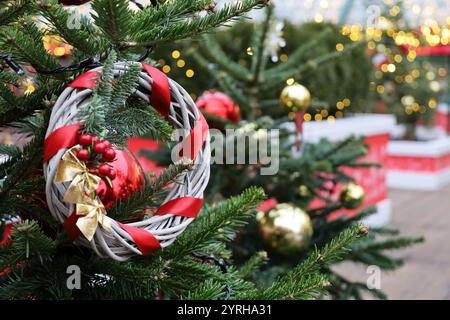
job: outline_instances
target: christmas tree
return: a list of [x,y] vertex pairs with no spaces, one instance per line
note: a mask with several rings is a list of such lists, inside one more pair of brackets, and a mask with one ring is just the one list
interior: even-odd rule
[[[366,29],[365,34],[368,49],[371,51],[376,69],[374,73],[374,81],[372,87],[372,104],[378,104],[372,107],[379,112],[391,113],[395,115],[399,123],[404,124],[406,129],[403,138],[416,140],[416,126],[420,124],[431,124],[441,93],[438,70],[429,62],[423,59],[418,59],[416,51],[421,44],[420,30],[416,30],[410,26],[404,16],[404,7],[402,1],[394,1],[388,4],[384,4],[383,13],[379,18],[377,24]],[[350,37],[361,31],[356,30],[352,33],[351,28],[344,28],[342,32]]]
[[[232,165],[217,165],[212,167],[211,186],[206,190],[212,200],[238,194],[250,186],[260,186],[274,204],[251,221],[232,246],[237,264],[243,264],[256,251],[268,251],[270,259],[253,277],[260,285],[266,285],[307,257],[317,248],[321,248],[337,234],[376,211],[373,207],[366,208],[351,218],[342,217],[335,219],[330,218],[338,211],[344,208],[355,209],[361,205],[363,195],[358,186],[351,184],[352,178],[346,174],[345,168],[377,165],[358,161],[367,151],[366,146],[357,137],[347,139],[336,144],[325,140],[317,144],[301,144],[301,137],[297,136],[299,128],[293,130],[293,118],[299,123],[318,118],[313,115],[323,115],[333,121],[337,112],[342,114],[340,105],[350,97],[355,101],[367,99],[370,79],[367,75],[368,60],[364,52],[364,42],[354,42],[344,38],[339,28],[328,25],[305,25],[306,30],[319,30],[311,40],[300,43],[290,52],[278,47],[273,60],[271,47],[273,35],[271,31],[278,22],[272,18],[274,8],[269,6],[264,20],[258,24],[239,25],[223,34],[205,35],[200,41],[177,44],[162,51],[166,64],[170,54],[182,52],[189,56],[183,57],[190,68],[193,64],[205,89],[213,90],[198,99],[197,104],[203,108],[206,117],[219,128],[237,128],[242,136],[250,135],[251,140],[267,139],[267,130],[280,129],[280,153],[279,170],[275,176],[258,174],[258,164],[240,166]],[[352,243],[353,252],[347,256],[348,260],[369,265],[376,265],[385,270],[392,270],[402,265],[402,260],[389,257],[387,251],[407,247],[423,239],[399,236],[399,231],[387,228],[373,228],[368,237]],[[328,275],[332,285],[328,293],[335,299],[362,298],[366,291],[378,298],[386,298],[382,291],[368,289],[365,283],[353,282],[334,272],[332,268],[328,267],[322,270]],[[290,228],[278,230],[274,227],[275,219],[290,216],[290,223],[295,224],[296,216],[300,221],[309,207],[308,215],[312,221],[311,227],[308,217],[302,223],[302,227],[293,232]],[[366,92],[358,92],[358,98],[353,99],[352,89],[339,84],[347,78],[360,73],[359,88],[365,88]],[[236,121],[236,112],[223,111],[235,108],[232,102],[214,93],[214,89],[224,92],[239,106],[243,122]],[[345,187],[339,199],[333,194],[338,184],[347,184],[355,196],[345,200]],[[328,81],[327,87],[319,92],[330,91],[328,95],[321,93],[318,98],[311,89],[312,99],[303,84],[313,87],[325,83],[324,78]],[[319,197],[324,203],[323,207],[311,209],[309,204]],[[161,161],[161,152],[146,152],[147,156]],[[317,46],[322,54],[316,55],[310,51]],[[333,100],[333,92],[340,92],[339,101]],[[182,76],[178,68],[173,68],[173,73]],[[192,91],[200,90],[198,81]],[[362,61],[360,65],[350,65],[356,61]],[[301,87],[300,91],[288,90]],[[326,77],[334,73],[334,79]],[[286,37],[286,48],[290,44]],[[243,33],[243,39],[236,36]],[[325,75],[320,74],[324,68]]]
[[[0,145],[0,153],[5,156],[0,165],[0,215],[2,223],[0,299],[307,299],[317,297],[329,288],[327,267],[347,254],[351,243],[367,234],[367,230],[357,223],[324,239],[320,246],[271,283],[264,285],[254,282],[251,276],[267,259],[258,253],[238,265],[232,265],[232,252],[227,246],[237,232],[255,213],[255,208],[266,196],[263,188],[251,186],[229,198],[213,205],[208,196],[200,212],[203,190],[207,183],[208,133],[201,130],[202,144],[191,158],[184,156],[158,176],[143,176],[139,166],[124,148],[127,138],[149,133],[156,139],[169,143],[175,128],[184,128],[189,134],[180,136],[181,142],[198,132],[191,128],[203,125],[201,115],[183,88],[152,66],[149,55],[155,45],[192,37],[211,30],[267,3],[261,0],[244,0],[216,11],[210,0],[184,1],[153,1],[151,6],[130,9],[130,2],[123,0],[93,0],[91,18],[75,19],[58,1],[34,1],[12,0],[0,3],[0,41],[2,65],[0,92],[0,122],[2,127],[14,127],[27,141],[25,145]],[[69,47],[50,51],[44,46],[46,36],[59,36]],[[60,60],[70,49],[72,61]],[[334,154],[334,147],[328,146],[328,154]],[[312,177],[314,169],[305,173]],[[203,161],[194,163],[200,157]]]

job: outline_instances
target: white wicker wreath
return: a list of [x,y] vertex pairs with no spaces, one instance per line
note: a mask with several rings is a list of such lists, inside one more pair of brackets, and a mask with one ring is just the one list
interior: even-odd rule
[[[106,231],[102,228],[97,228],[94,236],[90,242],[82,236],[75,240],[76,244],[90,247],[100,256],[108,256],[119,261],[123,261],[134,255],[139,255],[143,254],[131,237],[117,221],[113,220],[111,233]],[[163,203],[181,197],[187,197],[202,198],[209,179],[210,167],[210,142],[209,133],[207,133],[203,146],[196,156],[193,170],[184,172],[178,177],[178,181],[172,187]],[[79,122],[78,111],[88,105],[93,93],[92,89],[67,87],[61,94],[53,108],[46,137],[59,128]],[[44,174],[46,181],[46,197],[50,212],[56,220],[63,224],[74,210],[74,205],[62,201],[69,183],[55,183],[54,178],[59,162],[67,149],[61,149],[44,164]],[[181,234],[193,219],[183,216],[170,214],[147,217],[141,221],[130,223],[125,225],[144,230],[152,234],[159,242],[162,249],[175,242],[177,236]],[[175,81],[168,79],[170,90],[170,108],[168,119],[175,129],[185,129],[186,135],[190,132],[202,116],[189,94]],[[142,65],[138,87],[134,93],[134,95],[148,102],[150,108],[153,81]],[[131,62],[121,62],[114,65],[114,74],[116,78],[121,76]],[[101,72],[102,67],[91,70]]]

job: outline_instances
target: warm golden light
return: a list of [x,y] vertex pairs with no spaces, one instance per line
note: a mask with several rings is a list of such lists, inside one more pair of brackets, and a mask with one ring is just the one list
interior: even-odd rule
[[172,58],[177,59],[181,56],[181,55],[180,51],[176,50],[172,51]]

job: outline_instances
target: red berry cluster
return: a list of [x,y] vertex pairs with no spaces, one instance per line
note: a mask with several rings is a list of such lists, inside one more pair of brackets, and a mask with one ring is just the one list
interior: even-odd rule
[[79,138],[79,144],[85,147],[78,150],[77,155],[78,159],[82,161],[97,161],[97,156],[101,156],[98,160],[103,163],[93,170],[96,171],[101,175],[106,176],[112,180],[116,177],[116,171],[108,164],[105,162],[111,162],[115,159],[116,155],[115,150],[111,147],[111,143],[107,140],[100,140],[99,137],[86,134],[81,134]]

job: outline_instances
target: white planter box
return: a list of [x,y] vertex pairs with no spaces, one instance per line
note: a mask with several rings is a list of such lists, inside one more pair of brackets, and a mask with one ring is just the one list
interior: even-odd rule
[[[365,141],[369,146],[369,153],[362,161],[386,163],[387,159],[387,147],[389,139],[389,134],[394,128],[396,121],[394,116],[390,115],[356,115],[354,117],[339,119],[332,123],[326,122],[306,122],[303,126],[303,137],[305,142],[312,143],[317,143],[322,137],[336,142],[347,138],[350,136],[365,136]],[[358,184],[362,185],[366,193],[366,198],[363,207],[356,210],[342,210],[336,214],[352,216],[363,208],[374,205],[377,207],[377,212],[364,221],[369,226],[376,227],[384,225],[390,221],[391,215],[391,204],[388,198],[388,191],[386,179],[386,168],[346,168],[345,170],[349,175],[353,177]]]
[[388,170],[388,183],[389,187],[415,190],[438,190],[450,183],[450,136],[444,138],[428,141],[390,141],[388,148],[388,160],[387,164]]

